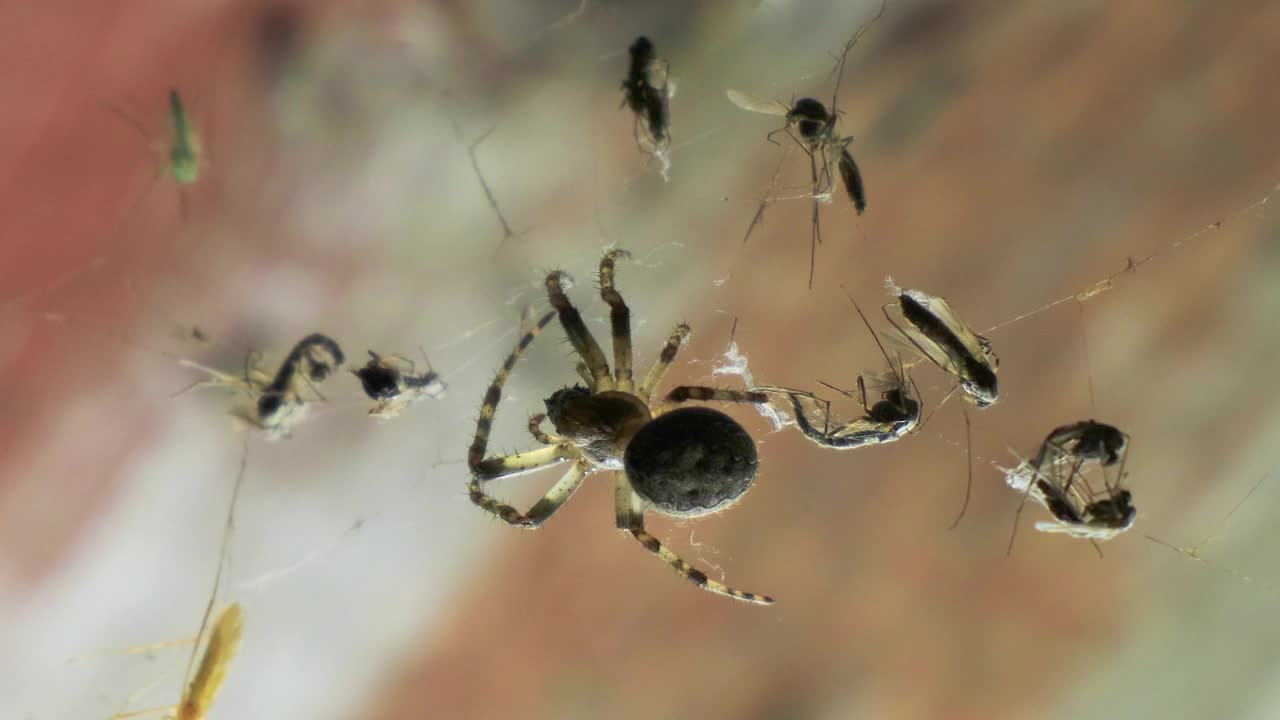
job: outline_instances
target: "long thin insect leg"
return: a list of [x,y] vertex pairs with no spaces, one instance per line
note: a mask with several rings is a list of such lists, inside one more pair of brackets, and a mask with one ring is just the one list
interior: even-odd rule
[[814,196],[812,201],[811,258],[808,288],[812,291],[816,260],[816,245],[821,243],[819,212],[820,201],[818,195],[816,160],[810,152],[811,174]]
[[745,245],[756,226],[762,224],[764,214],[766,209],[773,201],[772,195],[775,190],[777,180],[779,176],[785,159],[787,155],[787,151],[785,148],[779,155],[779,160],[770,182],[769,188],[761,199],[759,206],[743,238],[743,243]]
[[204,611],[185,675],[189,682],[213,606],[216,604],[216,599],[224,569],[228,562],[228,552],[230,540],[234,527],[235,512],[240,492],[246,472],[248,456],[249,433],[245,431],[243,442],[241,457],[226,518],[213,587]]
[[959,524],[965,513],[970,500],[973,476],[971,437],[971,423],[967,411],[962,408],[962,414],[965,422],[966,430],[966,445],[967,475],[967,480],[965,496],[961,509],[959,513],[949,528],[950,530],[954,530]]

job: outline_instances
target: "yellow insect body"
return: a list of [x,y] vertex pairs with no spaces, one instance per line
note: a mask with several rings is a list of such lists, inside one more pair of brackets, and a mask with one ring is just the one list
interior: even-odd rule
[[224,680],[231,662],[239,648],[242,630],[242,611],[237,602],[229,606],[220,614],[210,635],[209,640],[196,672],[184,693],[182,702],[178,709],[177,720],[204,720]]

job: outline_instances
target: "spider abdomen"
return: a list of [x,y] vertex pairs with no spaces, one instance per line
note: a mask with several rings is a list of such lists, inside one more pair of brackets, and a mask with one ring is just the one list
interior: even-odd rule
[[658,512],[676,517],[697,517],[714,513],[732,504],[750,489],[757,473],[758,459],[754,441],[742,426],[723,412],[705,407],[687,407],[660,415],[638,431],[627,446],[624,458],[625,470],[633,489]]

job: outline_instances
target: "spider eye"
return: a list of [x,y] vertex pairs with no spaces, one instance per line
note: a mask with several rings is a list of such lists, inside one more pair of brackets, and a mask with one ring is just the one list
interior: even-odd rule
[[733,503],[752,486],[759,466],[755,442],[740,424],[720,411],[703,407],[687,407],[666,413],[645,424],[629,443],[624,454],[624,467],[633,489],[657,511],[670,516],[695,517],[714,513]]

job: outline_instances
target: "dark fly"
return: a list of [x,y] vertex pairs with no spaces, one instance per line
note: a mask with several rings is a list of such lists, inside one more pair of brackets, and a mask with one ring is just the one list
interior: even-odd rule
[[257,417],[250,419],[265,429],[273,429],[286,423],[296,411],[302,408],[301,387],[323,381],[346,360],[337,342],[322,334],[314,333],[299,341],[286,357],[276,374],[268,384],[262,388],[257,403]]
[[641,149],[655,156],[663,165],[664,175],[669,162],[667,152],[670,142],[670,102],[672,91],[668,75],[669,65],[665,59],[657,56],[654,46],[646,36],[639,36],[629,48],[630,62],[627,75],[621,85],[624,92],[623,103],[635,116],[635,136]]
[[365,393],[376,402],[369,414],[384,420],[398,416],[408,405],[425,398],[438,398],[445,394],[446,386],[437,373],[429,369],[421,374],[416,374],[413,363],[399,356],[381,356],[373,351],[368,351],[371,358],[363,368],[351,371],[360,380]]

